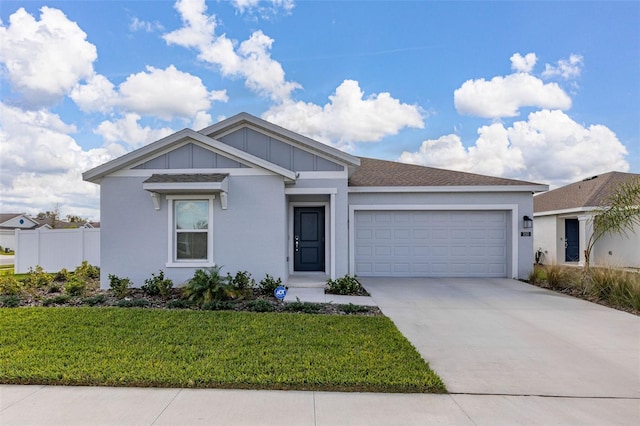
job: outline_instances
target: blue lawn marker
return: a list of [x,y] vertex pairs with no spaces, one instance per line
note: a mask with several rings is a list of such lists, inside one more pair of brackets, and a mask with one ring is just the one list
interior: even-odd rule
[[281,301],[286,297],[287,291],[286,287],[282,286],[278,286],[274,291],[274,294],[276,298],[280,301]]

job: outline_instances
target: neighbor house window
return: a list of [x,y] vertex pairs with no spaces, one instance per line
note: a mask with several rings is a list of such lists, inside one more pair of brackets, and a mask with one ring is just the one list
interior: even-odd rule
[[168,196],[170,217],[170,230],[169,259],[168,266],[209,266],[213,264],[212,224],[213,216],[213,196],[201,199],[181,196]]

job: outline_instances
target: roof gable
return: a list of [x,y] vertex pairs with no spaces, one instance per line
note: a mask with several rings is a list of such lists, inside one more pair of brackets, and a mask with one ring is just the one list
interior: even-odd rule
[[199,131],[199,133],[215,139],[223,139],[227,136],[243,128],[247,128],[280,142],[285,143],[316,155],[347,165],[351,171],[360,164],[359,158],[325,144],[299,134],[259,118],[247,113],[240,113],[234,116]]
[[295,173],[262,159],[189,129],[184,129],[150,144],[115,159],[83,173],[83,180],[91,182],[98,183],[103,177],[120,170],[138,166],[170,152],[174,148],[179,148],[190,143],[198,144],[214,151],[231,160],[247,165],[264,169],[280,175],[289,180],[295,180]]
[[165,153],[155,156],[144,162],[132,167],[132,169],[211,169],[247,168],[248,166],[238,161],[233,160],[221,154],[219,154],[196,143],[186,143]]
[[546,186],[530,182],[449,170],[361,157],[361,165],[349,179],[349,187],[452,187],[471,186],[476,187],[487,186],[540,187],[536,190],[541,190]]
[[564,186],[538,195],[534,197],[534,213],[542,212],[593,207],[603,206],[621,184],[635,179],[640,178],[640,174],[633,174],[613,171]]
[[0,227],[13,229],[17,228],[24,229],[30,229],[38,226],[40,223],[23,213],[4,213],[0,215]]

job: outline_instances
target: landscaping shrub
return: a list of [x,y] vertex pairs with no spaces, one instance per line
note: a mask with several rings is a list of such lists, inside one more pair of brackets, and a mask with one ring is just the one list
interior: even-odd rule
[[351,314],[367,312],[369,311],[369,308],[366,306],[355,305],[351,303],[347,304],[343,304],[339,305],[338,306],[339,309],[346,314]]
[[81,300],[81,303],[86,305],[93,306],[99,305],[105,302],[106,298],[104,294],[100,294],[95,296],[85,298]]
[[529,276],[529,283],[549,288],[589,300],[598,302],[611,307],[624,310],[630,310],[640,314],[640,274],[613,268],[596,268],[592,267],[588,270],[572,267],[565,267],[557,265],[546,265],[540,273],[535,269]]
[[64,290],[67,295],[76,297],[84,295],[86,291],[87,287],[86,281],[80,277],[74,276],[70,280],[66,282],[64,286]]
[[58,272],[54,275],[53,280],[55,282],[62,283],[66,282],[71,279],[71,274],[65,267]]
[[532,284],[539,284],[543,282],[546,278],[546,275],[544,267],[535,264],[531,272],[529,273],[527,281]]
[[63,282],[61,282],[54,280],[49,286],[47,291],[49,292],[47,293],[55,293],[60,292],[63,288]]
[[258,299],[248,302],[248,306],[251,311],[258,312],[270,312],[274,310],[274,307],[270,301],[263,299]]
[[73,271],[76,276],[84,277],[86,279],[99,279],[100,275],[100,271],[99,267],[94,266],[90,265],[87,261],[84,261]]
[[227,279],[233,293],[233,298],[247,298],[253,296],[253,289],[255,286],[255,281],[247,271],[238,271],[235,276],[227,275]]
[[636,273],[628,272],[611,268],[591,268],[587,276],[584,290],[586,294],[599,300],[606,301],[612,306],[622,308],[630,308],[640,312],[640,276]]
[[327,280],[326,292],[330,294],[345,295],[369,295],[355,276],[344,275],[346,276],[339,278],[335,280]]
[[110,288],[116,297],[122,299],[128,295],[130,291],[131,283],[129,278],[121,278],[113,274],[109,274],[108,276],[110,283]]
[[259,282],[258,289],[261,294],[270,296],[274,296],[274,292],[276,288],[282,284],[281,278],[275,279],[270,274],[266,274],[265,278]]
[[21,301],[20,297],[16,294],[12,295],[8,295],[0,296],[0,306],[8,308],[12,308],[20,306]]
[[65,294],[66,295],[60,295],[45,299],[42,302],[43,306],[58,305],[67,303],[70,299],[71,298],[70,296]]
[[0,295],[11,296],[19,295],[23,289],[23,284],[19,281],[13,276],[0,276]]
[[159,295],[165,299],[169,297],[171,293],[173,286],[172,280],[165,278],[164,273],[161,269],[156,277],[156,275],[152,273],[152,277],[150,279],[146,279],[144,284],[141,288],[144,292],[146,294],[150,296],[155,296]]
[[46,273],[40,265],[38,265],[34,268],[30,267],[28,271],[27,275],[23,281],[24,284],[27,289],[32,288],[36,289],[44,288],[50,285],[53,281],[53,275]]
[[220,274],[220,267],[214,267],[205,269],[199,269],[195,271],[194,276],[183,288],[183,297],[197,305],[200,306],[207,302],[227,300],[234,297],[234,293],[233,289],[228,282],[228,277],[225,277]]
[[546,280],[549,287],[554,288],[563,288],[568,287],[567,282],[568,275],[565,268],[555,264],[553,265],[546,265],[545,270]]
[[322,305],[317,303],[307,302],[302,302],[298,299],[294,302],[286,303],[284,307],[284,311],[295,312],[299,312],[311,314],[312,313],[318,313],[322,309]]

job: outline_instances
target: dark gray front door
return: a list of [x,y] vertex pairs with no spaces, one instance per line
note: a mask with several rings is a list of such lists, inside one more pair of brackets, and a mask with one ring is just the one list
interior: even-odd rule
[[324,235],[325,231],[324,222],[324,207],[294,207],[294,271],[325,271],[325,258]]
[[579,223],[578,219],[565,219],[565,262],[578,262],[580,257],[579,252]]

